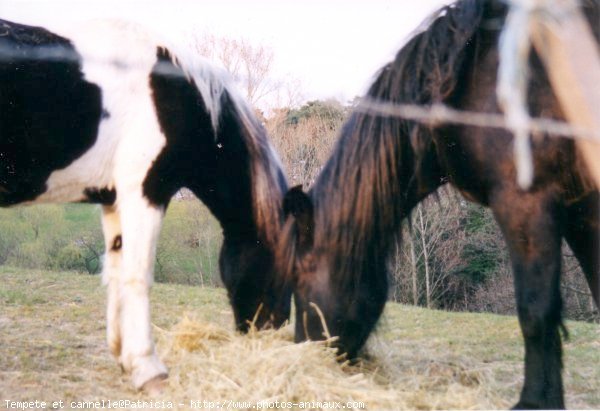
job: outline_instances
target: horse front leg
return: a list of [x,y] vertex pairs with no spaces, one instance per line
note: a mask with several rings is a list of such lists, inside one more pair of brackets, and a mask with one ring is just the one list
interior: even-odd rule
[[568,211],[565,228],[565,238],[571,249],[578,260],[584,273],[597,308],[600,309],[600,262],[598,251],[600,244],[600,232],[599,195],[597,192],[593,192],[577,203],[570,206]]
[[139,389],[153,390],[155,385],[167,377],[167,369],[158,358],[154,346],[151,329],[149,292],[153,279],[153,273],[156,245],[164,212],[164,208],[151,205],[140,193],[124,192],[128,193],[118,199],[121,217],[122,237],[122,270],[119,282],[120,329],[122,339],[121,363],[125,370],[131,373],[134,386]]
[[120,317],[119,298],[119,284],[122,267],[122,256],[121,252],[122,244],[122,237],[120,217],[117,207],[113,206],[103,206],[102,211],[102,223],[105,245],[105,254],[103,266],[102,279],[107,288],[107,308],[106,312],[107,330],[107,342],[112,354],[120,361],[121,349]]
[[559,286],[561,265],[561,254],[560,211],[549,195],[542,193],[531,194],[514,192],[497,196],[501,201],[492,204],[493,211],[506,239],[512,261],[518,316],[525,344],[525,378],[520,400],[514,408],[523,409],[564,409],[563,385],[561,376],[562,360],[561,338],[559,332],[562,305]]

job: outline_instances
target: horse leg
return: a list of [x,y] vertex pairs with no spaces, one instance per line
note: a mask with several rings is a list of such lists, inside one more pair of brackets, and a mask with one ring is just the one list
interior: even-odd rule
[[597,192],[592,194],[577,204],[569,207],[565,227],[565,238],[579,262],[585,275],[593,297],[597,307],[600,309],[600,262],[598,256],[598,250],[600,246],[599,204]]
[[[120,330],[122,338],[121,363],[125,370],[132,373],[133,384],[138,389],[145,388],[146,383],[152,383],[167,377],[167,369],[157,357],[152,337],[150,315],[149,290],[153,280],[153,270],[156,246],[164,212],[164,208],[151,205],[140,193],[129,190],[118,190],[122,232],[122,268],[119,285]],[[123,197],[120,193],[127,193]]]
[[561,251],[560,212],[557,205],[543,193],[523,193],[511,192],[495,197],[502,200],[492,204],[492,208],[505,237],[510,252],[514,274],[514,279],[518,316],[525,344],[525,378],[520,400],[514,408],[523,409],[549,409],[564,408],[563,388],[561,375],[562,359],[561,338],[559,332],[561,321],[561,299],[559,286],[561,265]]
[[102,276],[103,282],[107,287],[107,341],[112,354],[120,360],[121,350],[121,340],[119,314],[119,281],[121,270],[121,254],[122,236],[119,212],[115,206],[104,206],[102,209],[102,225],[105,243],[105,258]]

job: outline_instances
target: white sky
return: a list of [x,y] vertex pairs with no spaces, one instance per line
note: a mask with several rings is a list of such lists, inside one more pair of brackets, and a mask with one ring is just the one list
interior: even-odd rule
[[84,21],[92,18],[105,17],[129,19],[141,22],[154,30],[176,36],[189,36],[194,32],[206,32],[236,38],[244,37],[252,42],[270,47],[274,52],[274,75],[282,79],[295,78],[301,81],[303,94],[306,99],[335,98],[343,102],[364,93],[374,74],[380,67],[391,59],[410,33],[433,11],[449,0],[257,0],[172,0],[168,1],[114,0],[0,0],[0,17],[20,23],[51,26],[70,21]]

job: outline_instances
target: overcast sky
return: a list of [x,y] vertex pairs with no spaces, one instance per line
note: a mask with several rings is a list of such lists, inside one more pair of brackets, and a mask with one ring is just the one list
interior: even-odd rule
[[25,23],[50,26],[99,17],[131,19],[173,36],[189,39],[192,33],[208,33],[237,38],[243,37],[252,42],[270,47],[274,51],[275,77],[300,79],[305,99],[334,97],[343,102],[357,95],[362,95],[378,68],[391,59],[410,33],[432,12],[448,0],[259,0],[196,0],[145,1],[47,0],[1,0],[0,5],[0,18]]

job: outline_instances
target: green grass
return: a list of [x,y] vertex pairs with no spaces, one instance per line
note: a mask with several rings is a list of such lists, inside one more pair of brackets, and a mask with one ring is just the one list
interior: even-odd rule
[[[144,398],[131,388],[127,377],[122,375],[105,345],[105,290],[98,277],[70,272],[54,272],[20,269],[0,266],[0,400],[4,407],[4,400],[55,400]],[[496,407],[508,407],[516,402],[522,382],[522,341],[516,318],[486,314],[452,313],[405,306],[390,303],[374,337],[369,342],[368,353],[373,357],[377,370],[400,389],[435,393],[459,385],[473,387]],[[600,326],[569,321],[570,340],[565,343],[564,374],[567,406],[571,408],[600,409]],[[171,329],[187,312],[196,318],[232,329],[233,322],[225,291],[218,288],[205,288],[168,284],[155,284],[152,293],[152,312],[157,334]],[[411,375],[426,376],[427,383],[411,384]]]
[[[0,264],[31,269],[72,270],[81,272],[98,271],[100,266],[97,256],[104,252],[104,244],[101,228],[101,207],[85,204],[46,204],[18,208],[0,209]],[[157,282],[165,282],[198,285],[219,285],[218,257],[222,239],[221,229],[218,223],[206,208],[197,200],[176,201],[172,201],[165,217],[157,249],[156,278]]]

